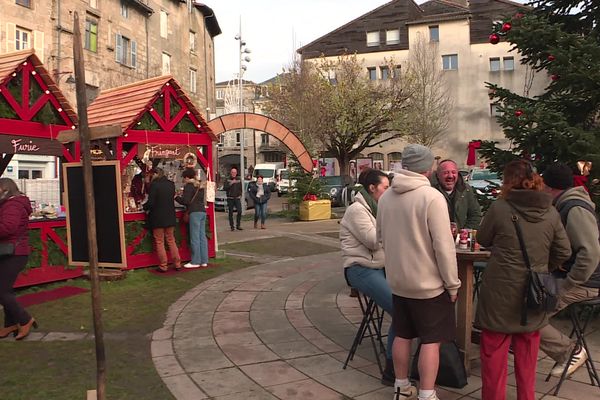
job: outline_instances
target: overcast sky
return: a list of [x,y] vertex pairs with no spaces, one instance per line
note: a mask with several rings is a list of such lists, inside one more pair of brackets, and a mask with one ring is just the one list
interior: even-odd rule
[[363,14],[390,1],[388,0],[206,0],[205,4],[213,9],[223,33],[215,38],[216,82],[230,80],[237,76],[239,68],[238,56],[239,44],[235,37],[239,30],[240,16],[242,25],[242,36],[251,52],[251,61],[243,78],[259,83],[273,77],[291,62],[294,50],[337,28]]

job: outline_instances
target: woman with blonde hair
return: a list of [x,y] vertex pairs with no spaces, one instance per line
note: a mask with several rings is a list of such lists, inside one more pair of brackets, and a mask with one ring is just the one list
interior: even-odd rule
[[571,255],[570,245],[558,213],[553,206],[551,196],[542,191],[544,187],[543,180],[534,170],[530,162],[523,160],[516,160],[507,164],[504,171],[500,198],[491,205],[480,226],[476,240],[483,246],[491,248],[491,256],[482,279],[475,325],[482,330],[480,347],[483,400],[504,400],[506,396],[506,385],[509,345],[513,349],[517,390],[517,399],[522,400],[535,400],[536,366],[540,340],[539,330],[547,324],[547,315],[542,311],[523,310],[523,302],[528,282],[528,268],[525,261],[517,232],[517,223],[520,228],[532,270],[539,272],[546,272],[562,264]]
[[185,184],[182,196],[174,198],[177,202],[186,206],[186,212],[189,213],[189,230],[191,250],[192,257],[191,261],[182,267],[190,269],[199,268],[204,268],[208,266],[208,248],[206,234],[205,184],[199,181],[195,168],[187,168],[182,172],[182,177]]

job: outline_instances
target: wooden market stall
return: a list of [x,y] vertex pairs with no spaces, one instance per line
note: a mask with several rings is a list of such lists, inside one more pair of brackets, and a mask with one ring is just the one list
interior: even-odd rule
[[[15,178],[9,172],[9,164],[15,155],[53,156],[62,161],[72,162],[80,159],[78,142],[62,145],[57,139],[58,133],[65,130],[75,130],[77,123],[77,115],[32,49],[0,55],[0,176]],[[17,277],[15,287],[27,286],[82,276],[82,267],[67,267],[66,221],[60,212],[61,208],[59,204],[34,204],[34,211],[29,226],[29,235],[31,252],[26,270]],[[46,190],[56,192],[55,197],[60,204],[60,184],[56,179],[53,185],[47,186],[37,185],[37,192]],[[38,180],[25,180],[19,181],[21,188],[32,199],[36,198],[23,187],[26,182],[34,186]]]
[[[199,112],[177,82],[170,76],[160,76],[102,92],[87,109],[92,142],[92,150],[96,159],[109,160],[118,160],[120,165],[124,214],[127,269],[158,265],[158,258],[153,249],[151,232],[145,230],[145,214],[142,210],[140,201],[133,194],[133,179],[144,173],[144,168],[161,167],[169,178],[175,182],[178,189],[182,188],[181,173],[185,167],[184,158],[191,153],[196,156],[201,175],[209,173],[214,180],[214,172],[208,167],[213,165],[213,144],[217,139]],[[207,237],[210,257],[215,257],[215,233],[214,204],[208,202],[207,217]],[[182,260],[189,260],[190,254],[187,237],[187,226],[180,222],[176,234]],[[117,137],[110,133],[103,134],[102,127],[119,125],[121,129]],[[177,214],[179,222],[185,209],[179,207]]]

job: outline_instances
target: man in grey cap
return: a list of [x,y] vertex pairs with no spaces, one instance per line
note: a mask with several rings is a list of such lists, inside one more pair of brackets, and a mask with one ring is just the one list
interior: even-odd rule
[[420,145],[407,145],[402,154],[402,170],[395,175],[390,189],[382,195],[378,203],[377,224],[377,237],[383,243],[387,278],[393,293],[394,314],[392,318],[396,334],[392,350],[395,374],[395,400],[416,396],[416,388],[408,381],[408,373],[412,339],[420,338],[422,344],[419,356],[420,387],[418,396],[419,400],[437,400],[435,385],[439,364],[439,350],[441,342],[454,341],[456,324],[454,305],[460,285],[458,274],[455,245],[452,237],[448,209],[444,196],[430,184],[429,178],[433,172],[434,156],[427,147]]

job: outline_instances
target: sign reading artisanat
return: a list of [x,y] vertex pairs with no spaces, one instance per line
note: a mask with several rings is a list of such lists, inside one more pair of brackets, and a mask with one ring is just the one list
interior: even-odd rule
[[56,140],[41,138],[28,137],[0,136],[0,153],[11,154],[29,154],[46,155],[63,156],[63,147],[61,143]]

